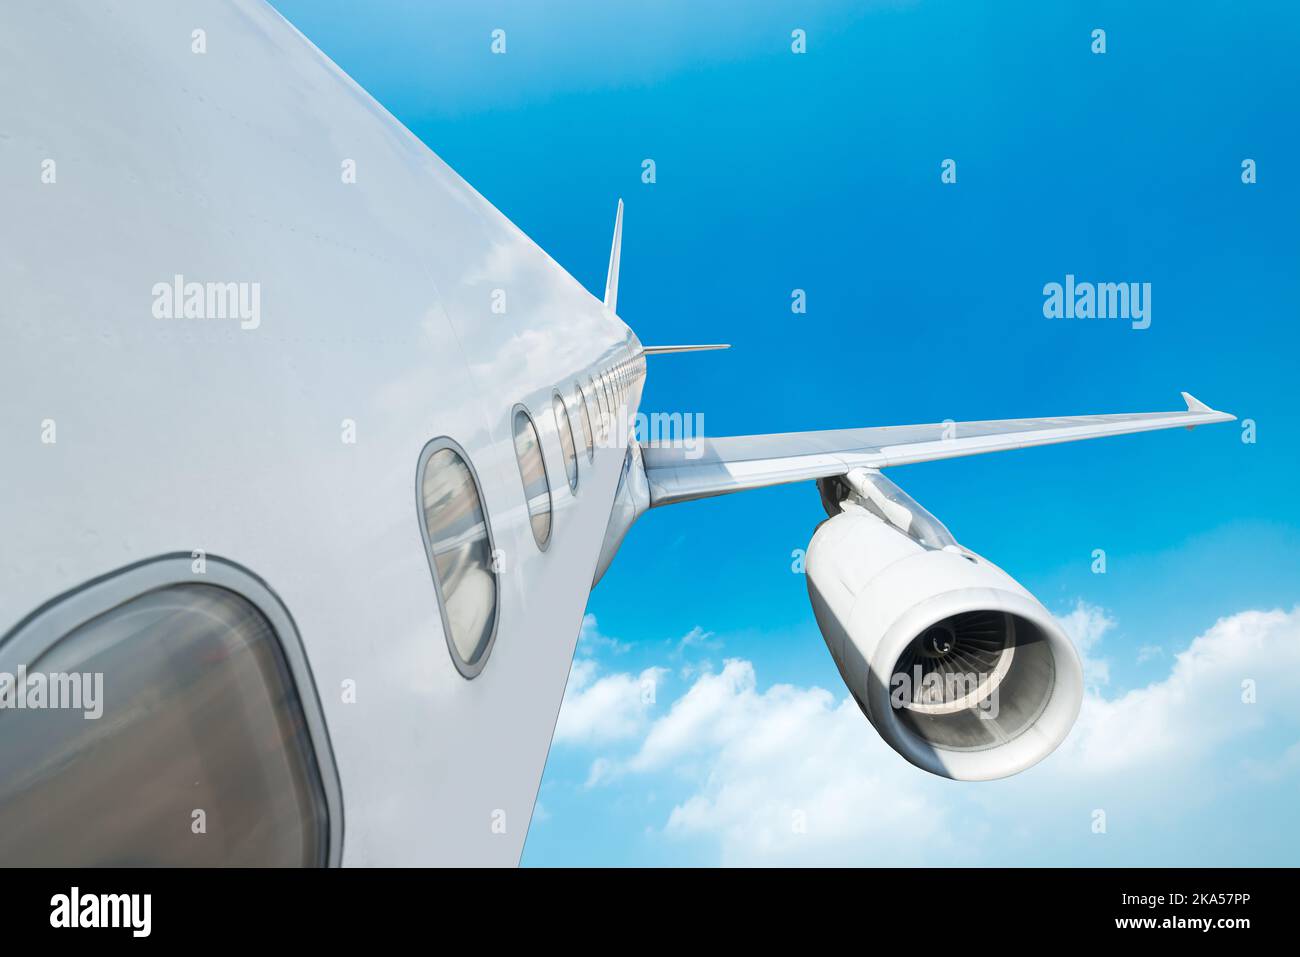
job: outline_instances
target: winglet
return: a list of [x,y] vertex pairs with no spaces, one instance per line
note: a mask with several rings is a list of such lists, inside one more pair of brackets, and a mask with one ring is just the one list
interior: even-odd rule
[[[1216,417],[1213,421],[1235,421],[1237,417],[1229,413],[1213,409],[1187,392],[1180,392],[1187,406],[1187,412],[1203,415],[1207,415]],[[1196,425],[1188,425],[1188,430],[1194,429]]]
[[604,299],[604,305],[609,312],[616,314],[620,259],[623,212],[623,202],[620,197],[618,203]]

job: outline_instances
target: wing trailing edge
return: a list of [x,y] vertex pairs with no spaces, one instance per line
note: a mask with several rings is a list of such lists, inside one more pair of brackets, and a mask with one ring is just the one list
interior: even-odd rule
[[698,437],[688,442],[646,443],[642,447],[652,507],[778,484],[842,475],[854,468],[879,468],[1131,433],[1233,421],[1234,415],[1213,409],[1184,392],[1187,411],[1112,414],[957,422],[712,438]]

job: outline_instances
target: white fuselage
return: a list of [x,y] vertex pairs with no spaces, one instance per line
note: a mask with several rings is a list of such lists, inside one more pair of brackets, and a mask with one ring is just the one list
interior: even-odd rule
[[[556,389],[572,406],[590,377],[630,359],[636,367],[623,402],[634,411],[641,392],[641,343],[623,323],[261,0],[201,3],[7,4],[0,14],[0,84],[7,102],[0,128],[5,226],[0,232],[4,486],[0,502],[0,635],[49,599],[123,566],[168,553],[200,551],[236,562],[266,581],[294,618],[314,676],[342,790],[344,864],[514,864],[519,860],[625,453],[626,433],[598,441],[592,462],[580,451],[578,490],[569,489],[551,401]],[[472,458],[501,557],[498,634],[483,672],[467,681],[451,661],[418,523],[415,468],[423,446],[436,436],[452,437]],[[531,533],[512,437],[512,408],[529,408],[539,430],[555,510],[550,543],[542,552]],[[189,317],[158,307],[155,286],[185,282],[257,284],[258,320]],[[192,32],[205,30],[206,53],[194,53]]]

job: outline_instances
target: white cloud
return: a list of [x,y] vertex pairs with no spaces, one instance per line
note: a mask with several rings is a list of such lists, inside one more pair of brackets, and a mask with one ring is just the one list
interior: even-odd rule
[[1268,782],[1276,781],[1288,776],[1300,769],[1300,741],[1288,747],[1280,756],[1274,756],[1265,761],[1253,759],[1247,759],[1242,762],[1243,770],[1258,780]]
[[1109,660],[1095,657],[1093,652],[1106,633],[1114,627],[1115,623],[1103,609],[1079,600],[1072,612],[1056,618],[1076,646],[1083,666],[1085,686],[1091,689],[1108,684],[1110,679]]
[[[1152,770],[1182,768],[1228,740],[1262,729],[1268,722],[1279,722],[1300,731],[1300,700],[1287,685],[1300,670],[1300,608],[1289,613],[1248,611],[1217,621],[1212,628],[1177,655],[1169,677],[1110,700],[1090,695],[1076,728],[1062,748],[1080,774],[1131,772],[1150,774]],[[1257,700],[1252,705],[1242,701],[1244,681],[1255,681]]]
[[682,652],[695,647],[719,648],[722,642],[714,640],[714,633],[696,625],[677,642],[677,651]]
[[1153,659],[1164,655],[1164,650],[1160,646],[1154,645],[1144,645],[1139,648],[1136,660],[1139,665]]
[[678,672],[678,677],[683,681],[690,681],[703,674],[713,671],[713,664],[711,660],[706,658],[693,661],[689,661],[682,665]]
[[609,651],[621,655],[631,649],[631,645],[604,634],[599,629],[595,614],[588,613],[584,616],[580,631],[577,647],[577,654],[593,655],[603,650]]
[[707,836],[719,841],[726,862],[743,863],[763,861],[810,862],[836,858],[839,849],[866,844],[878,849],[905,834],[908,841],[924,841],[934,847],[945,842],[946,809],[929,795],[906,787],[894,756],[874,735],[865,734],[865,721],[850,698],[839,702],[825,689],[777,685],[759,693],[752,663],[730,659],[720,673],[702,676],[649,731],[639,752],[625,766],[630,773],[669,768],[688,773],[699,768],[700,790],[673,808],[664,830],[675,837]]
[[[1300,673],[1300,611],[1245,612],[1221,620],[1177,655],[1169,674],[1158,682],[1108,698],[1098,688],[1095,651],[1114,623],[1102,610],[1081,604],[1062,619],[1095,669],[1077,727],[1058,751],[1037,767],[1011,779],[982,785],[945,781],[914,768],[883,744],[849,697],[819,688],[776,685],[760,691],[752,663],[728,659],[721,671],[702,674],[664,713],[637,732],[633,750],[620,757],[605,754],[593,765],[588,784],[611,783],[638,776],[667,775],[684,795],[658,825],[664,836],[714,845],[724,863],[857,863],[900,864],[1053,861],[1051,846],[1087,860],[1108,838],[1115,850],[1145,828],[1161,825],[1249,779],[1258,781],[1297,769],[1296,748],[1286,749],[1300,734],[1300,697],[1292,693],[1290,676]],[[1118,838],[1097,837],[1090,832],[1091,813],[1105,808]],[[1256,703],[1243,701],[1243,681],[1254,680]]]
[[661,668],[647,668],[638,675],[621,673],[599,676],[599,665],[591,658],[576,658],[572,666],[554,736],[556,743],[590,743],[601,744],[635,737],[644,730],[655,702],[657,685],[666,671]]

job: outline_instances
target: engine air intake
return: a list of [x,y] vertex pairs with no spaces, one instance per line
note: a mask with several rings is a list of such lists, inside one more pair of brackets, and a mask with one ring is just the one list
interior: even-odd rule
[[820,525],[806,552],[807,584],[820,630],[843,679],[867,718],[887,743],[909,761],[936,774],[960,780],[986,780],[1014,774],[1037,763],[1061,743],[1075,720],[1082,700],[1082,673],[1077,654],[1061,627],[1034,597],[998,567],[953,543],[936,547],[925,538],[909,534],[918,510],[912,508],[897,522],[849,499],[841,512]]
[[952,714],[980,704],[994,692],[1011,666],[1015,651],[1015,626],[1013,617],[1003,612],[979,610],[952,616],[928,627],[904,650],[895,668],[895,680],[901,677],[908,692],[903,706],[919,714]]

